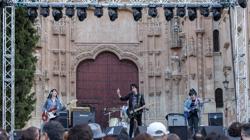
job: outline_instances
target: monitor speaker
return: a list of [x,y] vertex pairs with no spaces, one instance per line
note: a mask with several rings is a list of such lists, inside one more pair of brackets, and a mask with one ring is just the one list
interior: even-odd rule
[[186,126],[169,126],[168,128],[170,133],[174,133],[178,135],[179,136],[181,140],[188,140],[188,127]]
[[105,130],[105,134],[108,136],[112,136],[115,137],[120,140],[130,140],[129,136],[126,130],[123,126],[112,126],[114,127],[109,127]]
[[94,123],[95,123],[95,113],[93,112],[87,112],[77,111],[73,111],[71,115],[71,123],[72,127],[79,124]]
[[209,126],[223,126],[223,113],[208,113],[208,122]]
[[221,134],[219,135],[224,135],[224,131],[223,126],[203,126],[201,130],[201,134],[204,136],[206,136],[212,133]]
[[142,133],[146,133],[147,129],[147,127],[145,126],[138,126],[135,131],[134,136],[135,137],[140,134]]

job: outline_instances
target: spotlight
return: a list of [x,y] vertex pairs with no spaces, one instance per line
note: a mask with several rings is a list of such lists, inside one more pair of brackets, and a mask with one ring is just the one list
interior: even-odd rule
[[187,7],[188,11],[188,16],[190,21],[192,21],[197,18],[197,13],[196,10],[198,8],[194,5],[190,6]]
[[218,4],[216,5],[212,5],[213,18],[215,22],[216,21],[220,20],[221,16],[221,13],[222,5]]
[[87,15],[86,8],[87,10],[87,6],[80,6],[82,7],[77,7],[77,14],[79,21],[84,21],[82,20],[86,19]]
[[158,7],[154,4],[151,4],[147,7],[149,8],[148,11],[148,15],[154,18],[158,15],[157,8]]
[[201,5],[200,8],[200,14],[204,16],[204,17],[208,17],[209,15],[209,5]]
[[133,8],[132,6],[133,16],[134,20],[137,21],[141,19],[142,17],[142,11],[141,13],[142,7],[140,6],[134,6]]
[[75,12],[74,5],[66,5],[65,8],[66,6],[65,14],[70,18],[72,18],[75,14]]
[[103,6],[99,5],[95,5],[94,8],[95,6],[94,15],[99,18],[103,16]]
[[50,10],[48,9],[50,9],[48,5],[41,5],[40,8],[40,16],[41,14],[44,18],[45,17],[49,16],[50,12]]
[[37,11],[38,7],[34,5],[29,6],[27,7],[28,9],[28,16],[31,21],[34,22],[34,21],[37,17],[38,15]]
[[169,21],[174,17],[173,9],[175,8],[174,5],[164,5],[164,12],[165,18],[168,22]]
[[247,6],[247,0],[238,0],[238,4],[243,8],[246,8]]
[[118,17],[118,12],[117,11],[118,7],[116,6],[112,6],[108,7],[108,14],[111,21],[115,21]]
[[62,7],[53,7],[52,14],[54,18],[55,21],[59,21],[63,16],[62,9]]
[[186,13],[185,9],[185,5],[177,5],[177,16],[182,17],[184,17]]

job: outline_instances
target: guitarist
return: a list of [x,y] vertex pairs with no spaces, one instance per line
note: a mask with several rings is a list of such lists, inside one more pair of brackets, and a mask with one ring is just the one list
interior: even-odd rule
[[[56,119],[56,112],[63,110],[64,107],[60,98],[56,89],[52,89],[49,94],[45,103],[43,106],[43,110],[42,119],[44,121],[48,121],[54,119]],[[53,118],[49,118],[49,112],[51,115],[51,112],[54,116]]]
[[[145,105],[144,96],[142,94],[138,93],[138,88],[136,84],[131,84],[130,87],[131,92],[127,94],[127,95],[123,97],[121,96],[119,88],[117,90],[117,94],[120,100],[123,101],[128,101],[128,111],[132,111],[136,109],[137,108],[141,107]],[[132,139],[133,130],[134,132],[134,119],[136,119],[138,126],[141,126],[142,124],[142,115],[143,109],[133,113],[131,118],[130,119],[130,124],[129,135]]]
[[200,109],[202,105],[202,103],[201,99],[197,97],[197,93],[194,88],[190,89],[189,93],[189,97],[184,103],[184,115],[188,121],[188,124],[193,135],[194,134],[198,132],[198,128],[200,115]]

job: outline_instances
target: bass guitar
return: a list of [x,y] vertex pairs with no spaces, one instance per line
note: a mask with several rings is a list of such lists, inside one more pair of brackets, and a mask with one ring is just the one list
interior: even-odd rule
[[138,108],[131,110],[133,109],[127,109],[126,113],[129,119],[130,119],[135,116],[137,112],[145,108],[147,107],[145,106],[149,106],[153,104],[148,104],[150,105],[144,105]]

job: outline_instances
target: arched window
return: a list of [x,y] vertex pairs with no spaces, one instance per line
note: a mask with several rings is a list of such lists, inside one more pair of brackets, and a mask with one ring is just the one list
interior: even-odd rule
[[223,106],[223,90],[221,88],[217,88],[215,91],[215,96],[216,108],[222,108]]
[[214,30],[213,33],[213,51],[215,52],[219,52],[220,50],[220,45],[219,42],[220,44],[219,37],[219,31],[218,30]]

